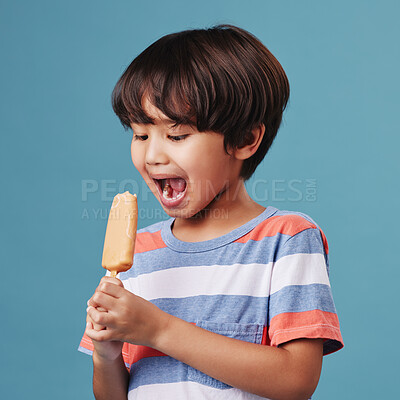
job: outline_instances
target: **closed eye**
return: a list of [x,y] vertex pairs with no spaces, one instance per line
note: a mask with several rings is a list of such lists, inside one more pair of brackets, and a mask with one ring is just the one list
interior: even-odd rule
[[177,142],[180,141],[184,140],[184,139],[190,135],[186,134],[184,135],[170,135],[168,136],[170,140]]
[[133,137],[134,141],[135,140],[145,141],[148,137],[148,135],[142,135],[134,134]]

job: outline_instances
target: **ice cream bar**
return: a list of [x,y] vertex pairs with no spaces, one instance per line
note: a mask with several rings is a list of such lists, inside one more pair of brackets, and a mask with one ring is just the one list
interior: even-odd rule
[[102,266],[111,272],[111,276],[115,277],[117,273],[126,271],[130,269],[133,263],[134,250],[135,244],[137,225],[138,212],[136,195],[132,195],[127,190],[126,192],[115,196],[110,210],[105,237],[102,260]]

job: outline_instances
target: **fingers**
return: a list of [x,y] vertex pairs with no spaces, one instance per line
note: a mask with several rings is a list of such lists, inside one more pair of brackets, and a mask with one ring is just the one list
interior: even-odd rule
[[[91,318],[87,312],[86,322],[92,324],[89,326],[93,327],[90,329],[93,329],[97,331],[104,329],[105,329],[105,327],[104,325],[96,324]],[[87,310],[88,312],[89,308],[87,308]],[[97,311],[103,311],[101,310],[97,309],[99,310]]]
[[90,305],[87,309],[87,321],[91,323],[93,325],[93,329],[98,330],[104,329],[104,328],[110,324],[110,317],[108,313],[106,312],[99,311],[99,310],[91,306]]
[[109,331],[104,329],[102,330],[95,330],[92,323],[91,322],[87,322],[85,333],[91,339],[97,341],[107,341],[112,340],[112,333]]
[[115,278],[107,277],[103,277],[93,296],[87,302],[88,306],[91,306],[96,308],[103,307],[107,309],[113,305],[111,301],[102,295],[107,295],[113,298],[119,298],[124,294],[125,290],[122,283],[119,279]]
[[109,295],[116,298],[120,298],[125,292],[125,290],[122,284],[122,282],[115,278],[105,277],[103,277],[96,291],[99,291]]
[[102,278],[94,294],[88,301],[87,316],[86,320],[91,323],[89,329],[96,331],[104,330],[109,320],[108,311],[112,310],[116,306],[115,301],[125,290],[122,283],[119,279],[106,276]]
[[[87,313],[89,309],[89,307],[93,307],[97,309],[98,311],[103,312],[107,312],[107,310],[101,307],[98,307],[92,298],[88,300],[87,304],[88,308],[86,310]],[[98,330],[96,331],[100,330],[105,329],[105,326],[94,323],[91,319],[88,313],[87,314],[86,321],[92,323],[93,329]]]
[[[97,290],[88,302],[88,306],[91,306],[98,309],[98,311],[108,311],[116,307],[116,303],[117,299],[114,297],[99,290]],[[116,286],[112,284],[108,284],[114,286]]]
[[122,281],[120,279],[113,277],[108,276],[104,276],[101,280],[100,282],[107,282],[112,283],[118,286],[123,287],[124,287]]

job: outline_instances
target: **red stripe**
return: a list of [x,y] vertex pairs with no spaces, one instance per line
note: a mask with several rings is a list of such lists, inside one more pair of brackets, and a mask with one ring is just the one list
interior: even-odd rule
[[312,228],[316,228],[316,226],[308,221],[304,218],[300,216],[292,214],[294,215],[273,216],[267,219],[247,234],[236,240],[235,242],[240,243],[245,243],[250,240],[259,241],[266,237],[272,237],[278,234],[278,233],[287,235],[292,236],[306,229]]
[[341,336],[338,318],[336,313],[334,313],[318,310],[314,310],[310,311],[279,314],[272,318],[269,329],[269,336],[272,347],[291,340],[301,338],[320,338],[336,340],[343,344],[343,340]]
[[262,340],[261,344],[263,345],[267,345],[270,346],[271,344],[270,345],[270,340],[268,334],[268,328],[265,326],[264,325],[263,332]]
[[135,248],[135,253],[140,253],[154,250],[167,247],[166,246],[161,237],[161,230],[153,233],[145,232],[137,234]]
[[[167,355],[154,349],[150,347],[140,345],[136,345],[128,343],[124,343],[122,351],[123,358],[125,363],[129,364],[129,366],[142,359],[149,357],[154,357],[165,356]],[[85,333],[80,341],[80,346],[92,352],[94,348],[92,341]],[[191,324],[196,325],[195,322]]]
[[[300,232],[307,229],[316,229],[316,226],[301,216],[293,214],[292,215],[274,216],[269,218],[255,228],[250,232],[235,241],[237,243],[246,243],[250,240],[259,241],[267,237],[272,237],[279,233],[291,236],[295,235]],[[326,254],[330,253],[326,237],[321,229],[319,229]]]
[[[92,340],[85,334],[84,334],[81,340],[80,345],[82,347],[91,352],[93,352],[94,348]],[[131,346],[127,343],[124,343],[122,350],[122,352],[123,358],[125,363],[131,365],[130,358],[130,351],[129,346]]]
[[131,364],[133,364],[140,360],[144,358],[151,357],[167,356],[165,354],[158,351],[150,347],[130,344],[129,346],[130,354],[130,360]]
[[80,345],[82,347],[92,352],[93,352],[94,348],[93,344],[90,338],[85,334],[84,334],[81,340]]
[[[131,365],[144,358],[166,356],[166,354],[147,346],[128,344],[129,348],[129,364]],[[195,323],[191,323],[194,324],[195,326]]]

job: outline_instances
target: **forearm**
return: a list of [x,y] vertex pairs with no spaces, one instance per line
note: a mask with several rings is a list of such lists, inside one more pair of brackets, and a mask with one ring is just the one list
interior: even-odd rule
[[96,400],[127,400],[127,396],[129,379],[129,374],[125,366],[122,356],[113,361],[105,361],[96,355],[96,351],[93,354],[93,390]]
[[306,399],[311,395],[309,385],[301,371],[308,367],[299,368],[293,360],[290,352],[284,349],[245,342],[230,338],[210,332],[172,316],[163,334],[159,336],[156,346],[158,350],[191,366],[220,381],[245,391],[273,399]]

